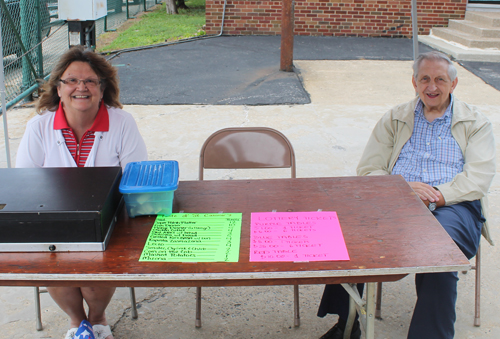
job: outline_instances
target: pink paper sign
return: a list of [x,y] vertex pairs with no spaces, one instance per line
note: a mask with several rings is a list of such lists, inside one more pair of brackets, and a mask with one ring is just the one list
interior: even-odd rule
[[342,232],[336,212],[258,212],[251,215],[250,262],[315,261],[330,261],[349,260],[349,257]]

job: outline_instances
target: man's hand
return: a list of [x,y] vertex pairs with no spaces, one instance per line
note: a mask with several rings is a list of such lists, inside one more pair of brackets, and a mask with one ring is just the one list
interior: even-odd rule
[[441,193],[430,185],[420,182],[407,182],[413,190],[425,204],[427,207],[430,202],[435,202],[438,207],[446,205],[444,199]]

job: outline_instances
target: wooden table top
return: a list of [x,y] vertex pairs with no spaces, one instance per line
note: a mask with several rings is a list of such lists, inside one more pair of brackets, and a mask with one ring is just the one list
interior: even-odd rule
[[[0,285],[35,286],[78,286],[83,283],[87,286],[218,286],[312,284],[355,282],[396,281],[410,273],[468,270],[470,263],[401,176],[376,176],[372,177],[349,177],[249,180],[185,181],[180,183],[175,195],[174,210],[189,213],[242,213],[242,225],[239,263],[194,263],[138,262],[139,257],[155,219],[151,217],[129,218],[124,210],[121,214],[105,252],[28,253],[0,253]],[[350,257],[350,261],[294,262],[279,263],[273,262],[249,262],[250,212],[318,211],[337,211]]]

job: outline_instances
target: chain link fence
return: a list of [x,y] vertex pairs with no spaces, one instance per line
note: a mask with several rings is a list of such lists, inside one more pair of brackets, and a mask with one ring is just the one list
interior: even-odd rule
[[[23,100],[31,97],[38,87],[37,79],[46,79],[62,54],[69,48],[68,27],[66,22],[58,19],[58,5],[57,0],[0,0],[2,50],[3,54],[4,76],[6,91],[6,99],[8,108]],[[146,11],[162,1],[160,0],[107,0],[107,16],[96,21],[96,38],[103,33],[117,28],[128,19],[133,17],[141,12]]]

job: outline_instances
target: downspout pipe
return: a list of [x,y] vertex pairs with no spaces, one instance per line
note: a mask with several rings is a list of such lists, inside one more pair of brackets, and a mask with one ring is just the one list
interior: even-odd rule
[[411,10],[412,26],[412,30],[413,52],[413,59],[415,60],[417,59],[419,54],[418,37],[418,25],[417,4],[417,0],[411,0]]

